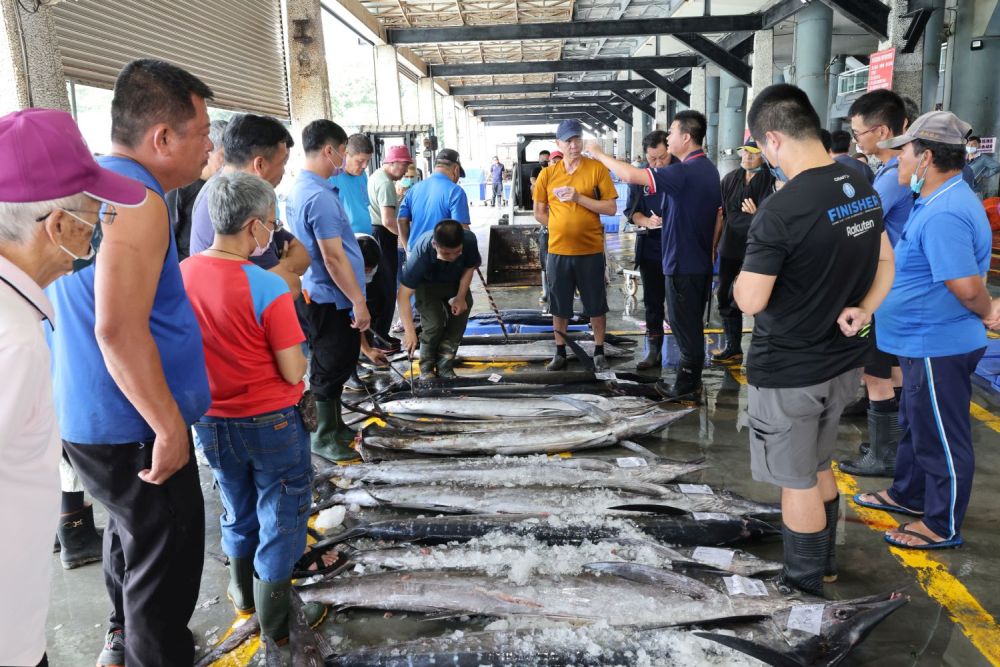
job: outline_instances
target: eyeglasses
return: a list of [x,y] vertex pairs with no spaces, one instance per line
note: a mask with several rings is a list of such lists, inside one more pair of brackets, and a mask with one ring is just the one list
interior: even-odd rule
[[91,228],[95,228],[97,224],[106,225],[110,226],[114,222],[117,212],[114,204],[103,204],[99,213],[97,221],[92,223],[75,214],[80,213],[92,214],[94,212],[75,209],[69,209],[65,208],[55,209],[35,219],[36,222],[41,222],[48,218],[55,210],[61,210],[67,213],[77,220]]
[[856,142],[860,137],[872,132],[883,125],[877,125],[870,128],[860,133],[852,129],[851,133]]

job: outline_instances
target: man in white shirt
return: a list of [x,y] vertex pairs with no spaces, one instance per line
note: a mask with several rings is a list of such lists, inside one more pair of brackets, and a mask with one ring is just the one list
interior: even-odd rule
[[49,351],[42,327],[55,327],[52,305],[42,290],[58,277],[71,271],[74,261],[93,257],[92,239],[97,223],[111,224],[117,206],[135,206],[146,200],[145,186],[97,166],[69,113],[45,109],[26,109],[0,118],[0,153],[7,158],[0,163],[0,374],[5,380],[0,386],[0,535],[17,536],[18,548],[5,548],[0,553],[0,659],[2,665],[30,666],[45,664],[45,625],[49,599],[52,529],[59,515],[59,466],[61,443],[53,405]]

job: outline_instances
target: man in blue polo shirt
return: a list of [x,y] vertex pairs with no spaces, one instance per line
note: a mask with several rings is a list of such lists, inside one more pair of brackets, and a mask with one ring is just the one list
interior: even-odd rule
[[373,230],[369,208],[368,183],[367,167],[374,151],[372,143],[366,135],[360,133],[349,136],[347,143],[347,154],[343,170],[330,178],[330,182],[337,187],[339,196],[347,214],[351,226],[355,233],[371,235]]
[[360,333],[368,329],[370,318],[365,299],[365,277],[362,253],[338,194],[338,189],[327,180],[344,167],[347,135],[339,125],[325,119],[311,122],[303,131],[304,166],[286,200],[286,215],[297,238],[306,246],[311,258],[311,265],[303,280],[303,291],[308,294],[308,318],[311,326],[310,341],[312,352],[310,367],[310,387],[316,398],[319,426],[312,436],[312,451],[331,460],[340,461],[357,459],[357,453],[349,446],[356,434],[342,420],[340,400],[345,383],[354,371],[361,348]]
[[702,147],[707,127],[705,115],[693,110],[685,110],[675,116],[668,135],[668,151],[681,162],[660,168],[640,169],[605,155],[597,141],[588,141],[587,150],[624,181],[646,186],[648,194],[665,193],[667,198],[665,215],[662,221],[662,260],[665,279],[669,322],[682,354],[674,386],[657,383],[658,389],[667,397],[699,400],[702,392],[701,376],[705,358],[704,317],[711,287],[713,268],[712,245],[718,212],[722,202],[718,169],[708,159]]
[[[907,184],[902,184],[899,179],[899,149],[883,148],[879,143],[902,134],[907,117],[906,103],[894,92],[882,89],[867,93],[856,100],[848,111],[858,148],[867,155],[875,156],[881,164],[873,183],[882,205],[884,224],[890,243],[896,247],[913,206],[913,193]],[[866,476],[893,476],[897,448],[902,431],[899,421],[899,395],[902,384],[902,375],[896,357],[881,350],[876,335],[872,335],[870,355],[866,362],[863,378],[867,391],[869,441],[860,444],[858,459],[840,461],[841,469],[851,474]]]
[[421,236],[432,231],[438,222],[445,219],[453,219],[466,226],[471,224],[468,200],[466,194],[458,184],[459,179],[465,175],[457,151],[445,148],[437,153],[434,173],[428,178],[418,183],[408,190],[400,206],[398,218],[400,236],[407,251],[412,250]]
[[991,258],[992,235],[986,215],[975,193],[962,178],[966,141],[972,127],[949,112],[937,111],[918,117],[903,135],[881,143],[880,148],[900,149],[898,179],[919,195],[896,247],[896,281],[875,318],[880,347],[899,356],[903,377],[902,419],[906,427],[898,448],[894,481],[889,489],[855,495],[856,503],[917,518],[885,533],[885,540],[894,546],[916,549],[936,549],[962,545],[961,527],[969,502],[975,464],[970,419],[971,375],[985,351],[986,335],[982,319],[991,317],[992,301],[984,284]]

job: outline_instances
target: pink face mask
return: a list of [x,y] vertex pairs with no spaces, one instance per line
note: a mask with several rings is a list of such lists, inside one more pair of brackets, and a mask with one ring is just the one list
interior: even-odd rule
[[255,220],[253,224],[260,224],[268,234],[268,241],[263,247],[258,243],[255,235],[254,238],[256,247],[250,254],[251,257],[259,257],[266,253],[273,240],[274,230],[268,230],[267,227],[260,222]]

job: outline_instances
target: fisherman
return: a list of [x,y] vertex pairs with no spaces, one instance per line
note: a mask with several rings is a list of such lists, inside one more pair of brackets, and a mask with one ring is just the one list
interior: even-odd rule
[[473,300],[470,290],[472,278],[481,262],[476,236],[457,220],[441,220],[434,228],[432,234],[424,235],[411,250],[400,277],[400,286],[397,301],[405,333],[403,348],[411,355],[417,346],[417,335],[412,315],[411,298],[415,293],[417,308],[421,316],[420,351],[420,370],[422,376],[428,377],[435,373],[441,378],[452,379],[456,377],[454,370],[455,356],[464,334]]
[[[642,186],[631,184],[629,188],[630,203],[625,212],[626,216],[640,229],[636,234],[635,259],[642,281],[647,343],[647,356],[635,365],[638,370],[656,369],[659,373],[662,366],[666,292],[662,264],[662,246],[661,239],[663,219],[665,213],[666,197],[664,193],[647,195]],[[647,166],[651,168],[665,167],[677,159],[669,154],[667,132],[655,130],[644,138],[643,143]]]
[[400,198],[397,194],[397,188],[413,161],[408,149],[403,145],[390,147],[382,166],[371,174],[368,183],[369,212],[372,228],[372,234],[382,251],[379,269],[366,291],[369,299],[373,331],[383,338],[392,349],[398,349],[399,341],[390,335],[395,306],[398,268],[398,255],[396,250],[399,242],[397,216]]
[[783,84],[767,87],[756,96],[748,115],[748,124],[770,168],[785,185],[762,203],[750,227],[745,261],[734,287],[734,297],[742,312],[756,317],[747,366],[752,479],[780,486],[784,544],[783,583],[822,596],[824,580],[835,581],[834,538],[839,501],[831,464],[840,414],[857,388],[858,370],[869,350],[867,339],[858,336],[893,284],[892,249],[883,227],[881,204],[872,186],[858,172],[832,161],[820,140],[820,120],[802,89]]
[[763,158],[756,142],[751,138],[740,148],[741,166],[725,175],[721,184],[723,205],[720,209],[713,246],[718,249],[719,281],[717,301],[726,341],[725,347],[712,353],[712,363],[723,365],[739,365],[743,359],[742,341],[743,315],[733,298],[732,289],[745,257],[748,231],[753,217],[761,203],[774,192],[775,178],[763,166]]
[[140,206],[147,195],[144,185],[97,166],[71,116],[60,110],[28,109],[0,117],[0,152],[7,157],[0,168],[0,370],[5,378],[0,423],[0,455],[3,461],[0,489],[0,531],[7,536],[0,560],[0,585],[5,592],[0,607],[0,665],[45,665],[46,621],[51,585],[51,527],[59,515],[58,465],[61,460],[59,430],[52,401],[52,379],[44,329],[62,326],[42,289],[72,270],[75,261],[93,256],[92,241],[97,223],[112,221],[118,204],[121,208]]
[[113,224],[102,224],[101,260],[55,282],[49,289],[58,324],[52,334],[54,394],[65,450],[86,488],[109,512],[103,562],[106,588],[114,609],[98,665],[191,664],[196,642],[187,626],[197,601],[204,557],[204,504],[189,426],[204,414],[211,402],[199,326],[185,293],[163,194],[198,179],[211,149],[207,103],[213,92],[192,74],[163,61],[144,59],[127,63],[115,83],[111,112],[112,153],[97,159],[103,167],[145,183],[149,197],[143,205],[133,208],[119,207]]
[[[899,242],[913,206],[913,194],[908,185],[899,182],[899,162],[900,150],[880,147],[880,143],[902,134],[906,120],[906,104],[895,92],[883,89],[865,93],[853,103],[848,112],[858,147],[867,154],[874,156],[881,163],[873,183],[882,205],[884,225],[890,242],[894,248]],[[854,409],[854,403],[844,413],[856,414],[867,406],[869,440],[861,444],[858,458],[840,460],[840,468],[851,475],[872,476],[893,476],[897,447],[903,431],[899,416],[902,375],[897,357],[881,350],[873,327],[870,353],[865,365],[863,379],[868,396]]]
[[427,179],[416,183],[406,194],[399,209],[398,221],[401,239],[408,253],[413,251],[422,236],[431,232],[438,221],[445,219],[457,220],[461,224],[467,226],[471,224],[468,199],[464,191],[458,184],[459,179],[465,176],[465,171],[460,162],[460,157],[457,151],[445,148],[438,152],[435,159],[435,172]]
[[605,282],[606,262],[604,247],[604,230],[599,215],[615,215],[617,193],[609,172],[596,161],[582,155],[583,143],[583,129],[579,120],[561,121],[556,132],[558,149],[566,157],[556,165],[541,171],[534,186],[534,218],[549,231],[546,272],[556,347],[555,355],[546,368],[551,371],[563,370],[567,364],[565,336],[568,322],[574,315],[574,292],[579,291],[584,315],[590,319],[595,341],[594,366],[599,372],[609,369],[604,353],[604,341],[608,308]]
[[[282,123],[273,117],[244,114],[232,118],[223,137],[225,163],[219,174],[240,172],[256,175],[277,188],[283,179],[291,149],[294,145],[294,140]],[[276,232],[270,245],[253,253],[249,259],[252,263],[283,278],[296,298],[301,293],[301,279],[309,265],[308,252],[292,233],[281,226]],[[214,240],[214,230],[206,198],[200,194],[193,207],[190,246],[191,254],[197,254],[210,247]]]
[[[221,520],[222,548],[229,560],[230,581],[227,594],[238,614],[256,613],[264,635],[278,642],[288,637],[288,612],[292,567],[306,546],[306,516],[295,511],[280,513],[284,504],[294,509],[309,502],[312,474],[309,458],[309,436],[297,406],[303,394],[306,363],[301,344],[306,340],[297,319],[292,295],[282,279],[250,263],[249,254],[268,245],[277,227],[275,194],[270,184],[255,176],[238,171],[214,177],[205,196],[216,232],[212,246],[182,263],[181,269],[186,290],[203,334],[206,365],[213,393],[211,408],[194,426],[196,444],[210,464],[226,511]],[[318,624],[324,610],[317,609],[313,621]]]
[[332,460],[355,460],[358,454],[350,447],[356,433],[343,422],[341,400],[344,384],[355,370],[361,346],[360,334],[369,328],[370,318],[365,299],[364,267],[360,248],[335,187],[328,179],[343,169],[346,159],[347,133],[333,121],[322,119],[311,122],[303,131],[304,166],[286,199],[286,214],[296,235],[309,250],[311,265],[302,285],[309,295],[308,318],[312,329],[309,340],[312,353],[310,365],[310,387],[316,399],[319,426],[312,436],[312,451]]
[[915,517],[913,521],[886,532],[885,540],[894,546],[915,549],[937,549],[962,545],[961,528],[969,502],[975,466],[970,419],[971,375],[984,353],[987,342],[982,320],[994,328],[1000,325],[1000,300],[992,300],[984,283],[990,264],[992,236],[983,206],[961,175],[971,126],[949,112],[939,111],[921,115],[902,135],[880,143],[880,149],[900,149],[897,179],[918,195],[897,246],[895,282],[876,319],[878,340],[887,352],[898,355],[902,370],[904,391],[900,409],[905,428],[896,456],[894,480],[890,488],[854,496],[858,504]]
[[662,235],[662,263],[670,326],[682,353],[675,383],[670,387],[659,381],[656,388],[666,397],[699,401],[702,391],[701,376],[705,358],[704,320],[711,288],[713,269],[713,235],[722,201],[718,170],[708,159],[702,147],[708,123],[702,113],[686,109],[673,118],[668,137],[668,149],[681,163],[658,168],[640,169],[605,155],[598,141],[588,142],[588,151],[626,182],[646,186],[648,194],[667,194]]

